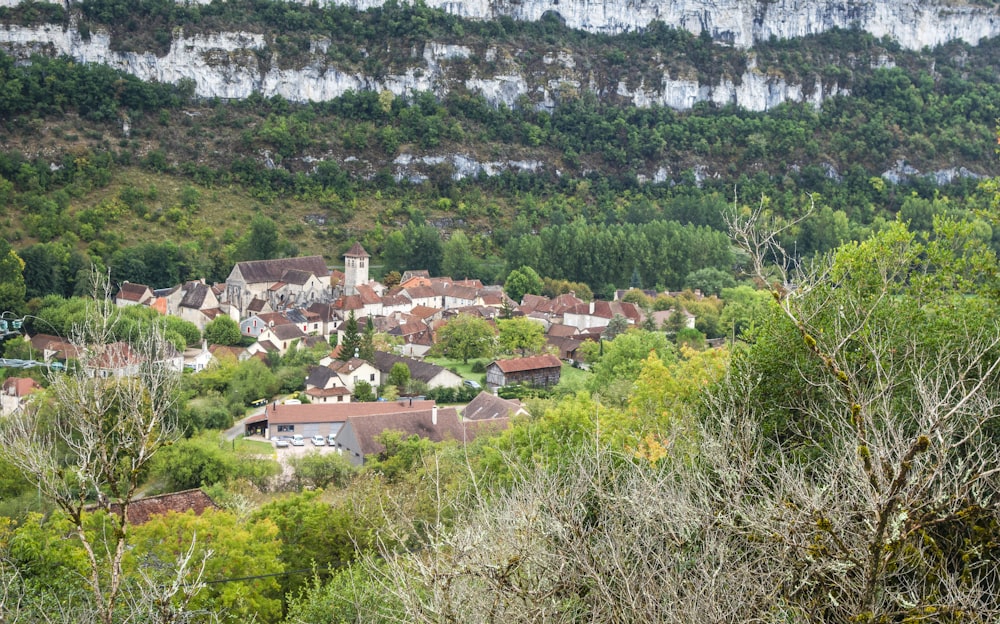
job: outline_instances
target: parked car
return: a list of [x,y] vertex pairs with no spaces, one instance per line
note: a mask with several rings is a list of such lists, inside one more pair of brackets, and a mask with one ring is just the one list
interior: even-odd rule
[[291,439],[291,444],[294,446],[304,446],[304,439],[302,435],[296,433]]
[[329,446],[335,446],[336,442],[336,434],[334,433],[330,433],[327,438],[327,442]]
[[464,385],[471,388],[476,389],[481,389],[481,385],[477,381],[471,380],[464,380]]
[[314,435],[311,439],[313,446],[325,446],[326,439],[321,435]]
[[275,446],[277,448],[285,448],[289,447],[289,442],[286,438],[277,436],[272,436],[271,441]]

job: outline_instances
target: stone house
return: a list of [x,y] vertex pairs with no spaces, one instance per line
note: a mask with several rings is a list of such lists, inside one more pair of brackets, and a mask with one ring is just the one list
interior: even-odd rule
[[[315,301],[326,301],[331,297],[329,281],[330,272],[321,256],[303,257],[240,262],[235,265],[226,281],[225,301],[239,310],[241,318],[246,315],[249,306],[254,299],[266,300],[273,308],[277,308],[271,300],[277,298],[286,305],[294,305],[306,306]],[[281,283],[276,289],[272,290],[275,285]]]

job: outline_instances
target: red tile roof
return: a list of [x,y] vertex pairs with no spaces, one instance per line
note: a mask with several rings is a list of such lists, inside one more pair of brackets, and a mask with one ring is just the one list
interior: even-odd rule
[[504,373],[519,372],[546,368],[561,367],[562,363],[557,356],[548,354],[543,355],[503,360],[497,360],[494,362]]

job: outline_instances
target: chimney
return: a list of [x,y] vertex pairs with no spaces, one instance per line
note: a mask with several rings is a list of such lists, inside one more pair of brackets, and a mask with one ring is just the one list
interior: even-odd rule
[[437,426],[438,414],[438,406],[434,405],[431,410],[432,422],[432,426]]
[[594,314],[595,310],[595,301],[593,300],[592,299],[589,305],[589,312],[591,315]]

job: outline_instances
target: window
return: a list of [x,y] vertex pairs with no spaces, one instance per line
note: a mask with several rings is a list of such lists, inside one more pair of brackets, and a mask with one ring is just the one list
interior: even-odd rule
[[370,380],[371,382],[375,382],[375,378],[376,376],[373,372],[370,376]]
[[294,425],[278,425],[277,430],[279,433],[284,432],[290,432],[294,431]]

